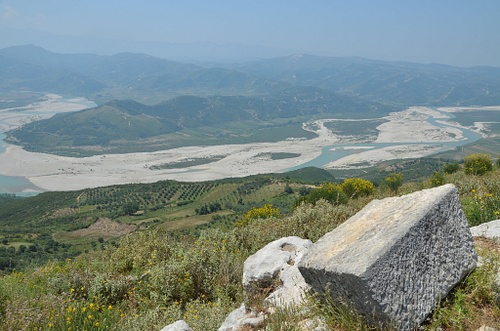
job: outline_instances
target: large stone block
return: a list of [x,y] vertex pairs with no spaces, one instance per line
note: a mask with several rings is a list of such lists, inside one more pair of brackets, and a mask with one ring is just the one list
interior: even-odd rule
[[442,298],[476,266],[477,256],[470,231],[463,213],[456,188],[450,184],[436,188],[424,190],[400,197],[389,198],[373,201],[347,221],[323,237],[311,247],[299,263],[299,269],[306,281],[315,291],[330,293],[333,299],[346,302],[373,323],[394,326],[400,330],[411,330],[422,322]]

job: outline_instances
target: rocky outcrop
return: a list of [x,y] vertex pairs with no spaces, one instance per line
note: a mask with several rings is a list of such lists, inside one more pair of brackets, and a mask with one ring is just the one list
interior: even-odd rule
[[299,268],[306,281],[316,292],[329,293],[334,300],[343,300],[373,323],[396,326],[400,330],[411,330],[423,321],[440,300],[461,280],[475,268],[477,259],[470,231],[463,213],[456,188],[452,185],[445,185],[440,187],[416,192],[405,196],[373,201],[354,216],[331,232],[327,234],[311,247],[299,263]]
[[180,320],[163,328],[161,331],[193,331],[189,326],[184,320]]

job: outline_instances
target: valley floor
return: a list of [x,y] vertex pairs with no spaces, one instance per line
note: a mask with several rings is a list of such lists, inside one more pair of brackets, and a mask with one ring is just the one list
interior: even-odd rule
[[[162,151],[143,153],[111,154],[80,158],[65,157],[48,154],[28,152],[16,145],[6,145],[5,152],[0,153],[0,175],[9,176],[24,176],[42,190],[72,190],[117,184],[154,182],[166,179],[185,181],[203,181],[231,177],[240,177],[263,173],[281,172],[313,160],[322,154],[324,148],[346,140],[336,135],[323,124],[329,120],[326,119],[304,124],[304,129],[317,133],[319,137],[309,140],[303,139],[287,140],[275,143],[240,144],[199,147],[195,146],[178,148]],[[375,143],[388,143],[388,146],[374,149],[357,149],[356,153],[326,164],[325,167],[346,168],[358,163],[376,163],[382,160],[421,157],[437,152],[439,148],[432,143],[460,141],[464,139],[461,127],[432,125],[427,119],[432,118],[437,122],[449,119],[446,113],[450,108],[439,111],[424,107],[412,107],[403,111],[392,113],[384,119],[388,121],[376,128],[380,131]],[[0,111],[0,122],[7,123],[10,129],[28,120],[18,115],[15,120],[11,112]],[[211,159],[216,161],[184,168],[162,167],[162,165],[186,162],[195,159]],[[270,153],[295,153],[301,156],[291,158],[273,159]],[[499,111],[500,107],[493,109]]]

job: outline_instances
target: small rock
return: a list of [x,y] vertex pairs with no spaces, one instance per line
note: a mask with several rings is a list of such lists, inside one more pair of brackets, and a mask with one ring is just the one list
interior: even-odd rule
[[472,236],[477,237],[481,236],[487,238],[500,240],[500,220],[495,220],[472,227],[470,229]]
[[475,331],[497,331],[497,329],[489,327],[485,325],[482,326],[478,329]]
[[189,326],[184,320],[180,320],[168,325],[162,329],[160,330],[163,331],[193,331]]
[[219,331],[235,331],[239,330],[242,326],[248,325],[254,328],[261,326],[264,322],[265,317],[264,314],[256,314],[248,310],[243,303],[239,308],[230,313],[226,318],[226,319],[218,330]]

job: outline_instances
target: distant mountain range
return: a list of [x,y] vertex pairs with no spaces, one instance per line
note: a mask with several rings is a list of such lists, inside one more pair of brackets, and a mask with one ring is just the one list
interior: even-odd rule
[[[274,130],[267,140],[260,130],[288,126],[299,137],[300,123],[313,118],[326,117],[380,117],[392,111],[413,105],[447,106],[464,105],[500,105],[500,68],[492,67],[461,68],[449,66],[377,61],[358,58],[339,58],[297,55],[237,64],[226,64],[203,66],[170,61],[142,54],[123,53],[110,56],[87,54],[57,54],[32,45],[6,48],[0,50],[0,93],[7,94],[11,91],[29,91],[61,94],[67,96],[85,96],[101,105],[96,108],[74,113],[60,114],[50,119],[31,123],[8,134],[8,140],[32,150],[48,152],[79,154],[84,150],[94,153],[108,151],[152,150],[194,143],[215,143],[223,136],[218,130],[225,126],[226,141],[245,142],[259,140],[272,141],[283,138]],[[204,134],[193,134],[192,129]],[[198,135],[197,141],[191,140]]]
[[480,67],[464,68],[433,64],[427,65],[410,63],[378,61],[359,58],[343,58],[297,55],[236,64],[221,64],[208,67],[165,60],[142,54],[125,53],[109,56],[86,54],[57,54],[32,45],[5,48],[0,50],[0,92],[20,89],[86,96],[100,103],[115,99],[132,99],[151,104],[158,103],[174,96],[187,95],[207,96],[214,95],[268,95],[285,90],[291,85],[300,86],[312,86],[336,93],[399,106],[416,105],[485,105],[500,104],[500,67]]
[[435,64],[428,65],[402,62],[393,62],[370,60],[359,58],[338,58],[303,55],[294,55],[286,57],[277,58],[241,64],[232,67],[236,70],[265,78],[298,85],[310,85],[344,94],[358,96],[368,99],[402,105],[444,105],[448,106],[459,105],[500,105],[500,68],[494,67],[476,67],[466,68]]

